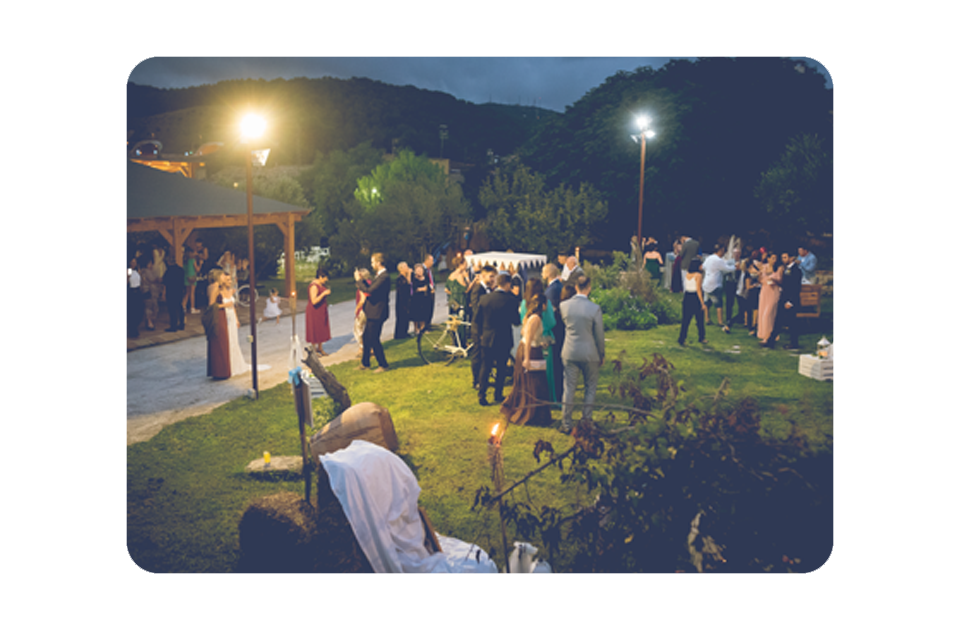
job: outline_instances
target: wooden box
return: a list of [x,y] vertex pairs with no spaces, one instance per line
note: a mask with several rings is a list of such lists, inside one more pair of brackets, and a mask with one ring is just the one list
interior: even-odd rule
[[833,379],[833,358],[821,359],[814,355],[808,355],[804,354],[799,357],[799,374],[818,380]]

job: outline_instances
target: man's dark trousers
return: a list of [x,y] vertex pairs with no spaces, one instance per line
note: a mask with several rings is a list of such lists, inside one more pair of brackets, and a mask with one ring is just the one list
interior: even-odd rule
[[492,368],[497,370],[494,383],[494,402],[502,402],[504,398],[504,391],[507,363],[511,351],[498,347],[481,347],[481,365],[479,373],[479,398],[485,399]]
[[361,364],[366,367],[369,367],[371,362],[371,353],[376,358],[377,362],[380,367],[387,368],[387,362],[380,337],[384,320],[380,319],[368,319],[362,335],[363,349]]

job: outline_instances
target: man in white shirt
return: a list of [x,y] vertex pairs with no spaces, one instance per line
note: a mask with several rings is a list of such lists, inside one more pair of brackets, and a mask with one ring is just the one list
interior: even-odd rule
[[[723,331],[728,334],[730,329],[723,321],[723,275],[734,272],[736,268],[737,251],[734,255],[734,260],[724,260],[722,256],[726,253],[726,248],[721,245],[716,245],[714,254],[707,257],[703,264],[704,275],[702,286],[705,304],[708,308],[712,304],[716,306],[717,320]],[[709,310],[706,315],[707,324],[709,324]]]

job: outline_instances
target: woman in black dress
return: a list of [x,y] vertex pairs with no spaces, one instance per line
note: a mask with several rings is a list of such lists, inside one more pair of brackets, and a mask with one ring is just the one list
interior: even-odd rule
[[415,265],[411,279],[411,283],[412,293],[410,301],[410,320],[414,322],[415,331],[419,333],[428,325],[432,315],[431,301],[429,281],[426,275],[424,265],[418,263]]

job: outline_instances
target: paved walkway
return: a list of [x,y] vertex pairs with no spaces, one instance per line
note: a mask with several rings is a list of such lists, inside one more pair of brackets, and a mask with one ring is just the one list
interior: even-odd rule
[[[127,370],[127,445],[148,440],[165,426],[192,416],[208,413],[218,406],[244,395],[252,388],[252,373],[247,373],[217,382],[206,376],[206,342],[199,314],[186,316],[186,330],[174,333],[163,331],[168,325],[165,311],[161,311],[155,331],[141,331],[139,339],[128,339]],[[287,312],[278,322],[265,322],[258,325],[258,386],[261,391],[287,381],[288,372],[291,368],[292,316]],[[353,300],[331,305],[330,310],[332,339],[324,347],[331,355],[320,360],[327,366],[354,359],[359,348],[353,336],[354,304]],[[251,360],[250,345],[245,343],[249,333],[249,310],[241,308],[239,335],[248,365]],[[436,295],[434,319],[446,318],[446,296],[441,286]],[[383,341],[392,339],[395,325],[393,295],[391,291],[390,307],[391,316],[384,325],[382,336]],[[295,319],[297,333],[302,341],[305,331],[304,302],[300,301]]]

